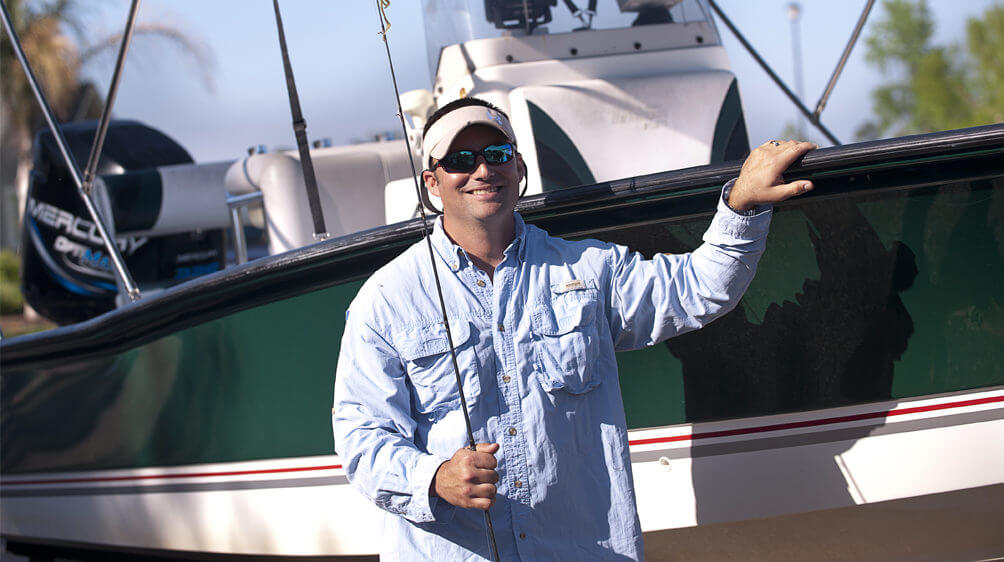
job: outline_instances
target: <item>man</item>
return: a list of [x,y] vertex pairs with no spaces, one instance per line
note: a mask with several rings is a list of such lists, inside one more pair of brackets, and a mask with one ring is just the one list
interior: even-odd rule
[[737,180],[727,184],[703,245],[692,253],[645,260],[621,246],[594,241],[565,241],[525,223],[514,210],[526,169],[507,116],[488,103],[468,97],[442,107],[426,124],[423,144],[429,167],[422,175],[429,192],[441,198],[444,211],[431,236],[477,450],[468,450],[466,427],[427,246],[423,240],[370,277],[350,307],[337,370],[333,424],[336,447],[353,485],[387,512],[382,555],[396,560],[477,560],[491,558],[482,510],[490,509],[500,554],[503,560],[635,560],[643,556],[641,531],[636,511],[626,426],[614,352],[640,348],[701,326],[732,309],[750,282],[765,242],[772,204],[811,189],[808,180],[782,184],[781,172],[815,144],[772,141],[754,150]]

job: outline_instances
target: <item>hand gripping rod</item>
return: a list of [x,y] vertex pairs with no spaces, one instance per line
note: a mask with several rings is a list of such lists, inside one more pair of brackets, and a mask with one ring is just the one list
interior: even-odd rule
[[[451,357],[461,402],[461,406],[466,426],[470,450],[476,450],[476,445],[464,392],[448,317],[435,257],[427,222],[427,217],[423,206],[419,204],[424,237],[427,243],[433,273],[435,281],[444,324],[449,344]],[[381,34],[385,47],[398,108],[397,114],[400,119],[404,138],[407,139],[407,127],[404,120],[404,114],[400,99],[400,95],[388,42],[386,35],[387,29],[385,23],[384,8],[381,3],[388,0],[376,0],[378,11],[380,15]],[[493,559],[497,562],[501,560],[499,555],[490,513],[487,509],[484,513],[488,540]],[[415,184],[416,193],[420,202],[422,196],[418,180],[418,176],[410,146],[406,139],[405,144]]]

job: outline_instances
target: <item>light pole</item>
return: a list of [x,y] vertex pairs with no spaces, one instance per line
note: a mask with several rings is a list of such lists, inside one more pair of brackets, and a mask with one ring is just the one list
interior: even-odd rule
[[[799,99],[804,103],[804,82],[803,77],[801,44],[799,26],[801,8],[799,2],[790,2],[786,7],[788,17],[791,23],[792,47],[796,93]],[[805,136],[805,122],[804,117],[801,113],[797,113],[796,127],[799,140],[804,140]]]

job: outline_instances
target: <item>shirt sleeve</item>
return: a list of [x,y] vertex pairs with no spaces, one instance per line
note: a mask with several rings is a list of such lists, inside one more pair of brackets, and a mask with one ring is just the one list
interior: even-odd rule
[[440,465],[449,459],[426,453],[417,448],[414,442],[415,422],[412,418],[410,402],[403,363],[391,344],[374,329],[354,314],[349,313],[343,336],[336,374],[332,423],[336,451],[340,456],[350,483],[380,508],[418,523],[435,521],[437,511],[441,517],[452,512],[446,502],[440,502],[442,509],[437,508],[437,498],[430,498],[429,490],[433,478]]
[[[726,205],[724,197],[720,197],[715,216],[703,237],[704,243],[693,252],[676,255],[658,254],[650,261],[620,245],[614,248],[610,292],[610,325],[617,351],[637,349],[701,327],[734,308],[753,279],[759,259],[765,248],[772,208],[768,206],[749,216],[739,214]],[[725,187],[724,194],[735,184],[733,179]]]

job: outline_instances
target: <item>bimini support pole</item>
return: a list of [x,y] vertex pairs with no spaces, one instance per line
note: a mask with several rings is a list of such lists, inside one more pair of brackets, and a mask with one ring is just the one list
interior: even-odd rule
[[[0,12],[2,16],[4,28],[31,87],[73,180],[88,212],[92,219],[110,257],[121,286],[132,303],[141,297],[140,291],[128,271],[115,241],[111,236],[91,197],[79,168],[68,148],[68,144],[24,53],[5,2],[0,0]],[[123,46],[128,44],[132,29],[132,20],[138,0],[134,0],[130,21],[123,39]],[[110,112],[111,98],[106,103],[106,111]],[[121,65],[115,69],[117,76],[121,71]],[[113,76],[113,84],[117,84],[118,78]]]
[[714,0],[708,0],[711,7],[754,59],[783,92],[823,135],[833,144],[838,146],[842,144],[808,109],[762,58],[720,8]]
[[126,57],[131,40],[139,7],[140,0],[132,0],[126,26],[123,36],[109,88],[99,121],[98,129],[94,138],[91,151],[83,175],[85,193],[91,194],[94,179],[111,117],[111,110],[115,101],[120,80]]
[[841,73],[852,50],[855,45],[873,6],[875,0],[868,0],[857,23],[837,65],[813,113],[812,118],[813,121],[818,121],[823,110]]

